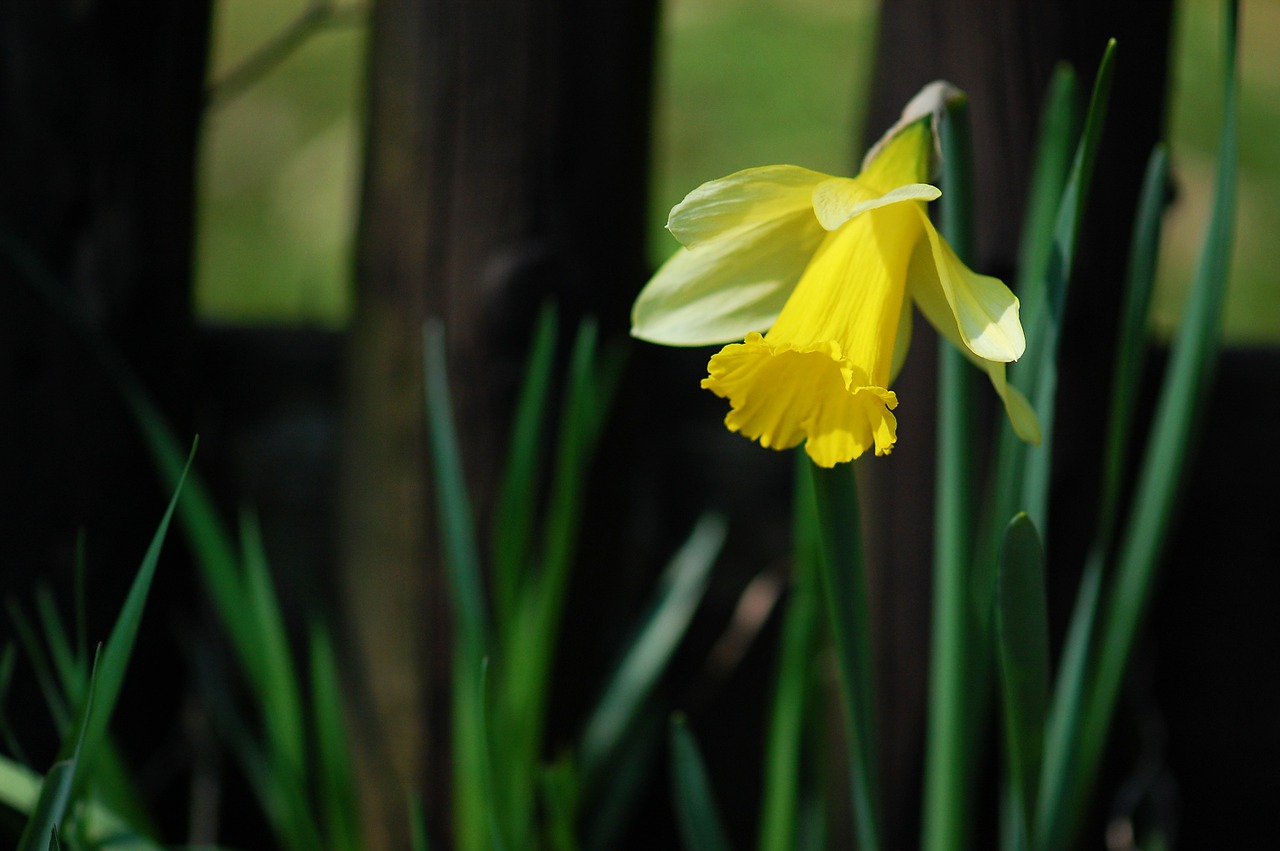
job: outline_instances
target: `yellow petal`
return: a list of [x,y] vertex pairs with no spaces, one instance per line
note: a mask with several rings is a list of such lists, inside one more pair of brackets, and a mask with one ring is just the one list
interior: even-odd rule
[[1000,280],[973,272],[962,262],[921,210],[920,214],[933,260],[932,271],[927,264],[913,265],[913,276],[908,284],[913,296],[931,322],[937,326],[942,322],[938,301],[944,300],[951,315],[955,327],[964,346],[976,356],[988,361],[1007,362],[1016,361],[1025,351],[1025,339],[1018,315],[1019,301]]
[[763,331],[771,327],[825,234],[809,208],[805,208],[737,231],[729,236],[679,250],[661,267],[638,296],[632,310],[632,336],[652,342],[680,346],[706,345],[740,340],[752,331]]
[[857,179],[880,194],[908,184],[924,184],[928,182],[934,158],[934,136],[929,119],[922,119],[905,126],[868,157]]
[[828,175],[795,166],[776,165],[749,169],[702,184],[672,209],[667,227],[682,244],[692,247],[706,241],[728,236],[741,229],[754,227],[811,208],[813,187],[828,179]]
[[709,375],[701,385],[730,400],[732,408],[725,420],[727,427],[774,449],[786,449],[804,442],[807,453],[817,465],[828,467],[851,460],[873,448],[877,455],[890,453],[896,439],[896,420],[891,411],[898,403],[895,395],[881,387],[856,386],[838,343],[829,342],[807,349],[786,344],[776,345],[753,333],[743,343],[726,346],[708,364]]
[[903,367],[908,354],[913,331],[913,312],[912,301],[908,298],[904,298],[900,315],[891,362],[889,381],[890,386],[895,382]]
[[813,191],[813,209],[823,228],[831,232],[857,215],[885,206],[906,201],[931,201],[941,196],[941,190],[929,184],[906,184],[879,195],[858,179],[844,178],[831,178],[818,185]]
[[895,395],[887,389],[905,298],[905,281],[913,244],[921,240],[919,219],[909,205],[894,205],[869,212],[846,223],[825,238],[767,337],[749,334],[744,343],[727,346],[711,359],[702,386],[731,401],[725,425],[769,447],[786,448],[804,442],[808,454],[818,465],[829,466],[851,460],[870,450],[886,455],[896,442]]
[[920,220],[912,204],[883,207],[847,222],[824,240],[768,335],[771,342],[810,347],[828,339],[839,343],[845,358],[860,372],[855,382],[887,388],[905,291],[907,271],[914,244],[920,240]]
[[1035,410],[1023,394],[1006,380],[1006,363],[986,361],[982,363],[994,388],[1001,399],[1015,433],[1021,440],[1039,446],[1041,441],[1041,430]]
[[934,328],[973,363],[986,372],[1003,405],[1016,434],[1023,440],[1038,445],[1041,438],[1041,431],[1035,411],[1023,394],[1006,381],[1006,362],[981,359],[975,354],[962,338],[956,318],[937,281],[935,256],[929,240],[920,240],[912,257],[907,288],[911,299]]

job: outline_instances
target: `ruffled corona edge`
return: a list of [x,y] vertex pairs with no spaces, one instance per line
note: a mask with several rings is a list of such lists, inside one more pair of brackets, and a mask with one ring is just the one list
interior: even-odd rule
[[873,448],[877,456],[890,453],[896,441],[896,419],[891,412],[899,404],[893,391],[865,383],[865,376],[845,359],[838,342],[825,341],[808,346],[771,343],[755,331],[742,343],[728,345],[711,358],[701,386],[730,401],[731,409],[725,419],[726,427],[773,449],[787,449],[804,442],[806,452],[817,465],[827,467],[852,460]]

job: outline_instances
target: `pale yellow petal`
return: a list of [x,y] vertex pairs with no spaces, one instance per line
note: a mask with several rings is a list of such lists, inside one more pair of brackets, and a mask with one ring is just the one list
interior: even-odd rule
[[1019,390],[1006,381],[1006,364],[999,362],[984,361],[982,365],[996,391],[1003,403],[1008,417],[1016,435],[1022,440],[1037,446],[1041,443],[1041,431],[1037,416],[1031,404]]
[[831,178],[818,185],[813,191],[813,209],[820,223],[827,231],[832,231],[856,216],[874,209],[901,202],[914,201],[929,202],[942,195],[939,189],[928,184],[915,183],[897,187],[879,195],[859,180],[851,178]]
[[825,234],[807,205],[802,209],[737,232],[729,236],[677,251],[657,272],[638,296],[632,310],[632,336],[652,342],[680,346],[706,345],[740,340],[752,331],[763,331],[771,327]]
[[1023,440],[1038,445],[1041,438],[1040,426],[1034,410],[1024,395],[1006,381],[1006,364],[1001,361],[993,361],[980,358],[967,346],[960,333],[955,316],[938,283],[934,255],[927,240],[921,240],[912,256],[907,287],[911,299],[932,326],[976,366],[986,372],[1003,405],[1016,434]]
[[[1025,351],[1025,339],[1019,319],[1017,298],[1000,280],[973,272],[962,262],[921,210],[924,229],[933,258],[932,274],[926,263],[912,269],[916,274],[908,284],[919,304],[936,305],[939,296],[945,300],[964,346],[983,360],[1002,362],[1016,361]],[[926,313],[932,323],[935,318]]]
[[812,190],[830,176],[789,164],[748,169],[705,183],[693,191],[671,211],[667,227],[682,244],[692,247],[706,241],[726,237],[742,229],[752,228],[812,207]]

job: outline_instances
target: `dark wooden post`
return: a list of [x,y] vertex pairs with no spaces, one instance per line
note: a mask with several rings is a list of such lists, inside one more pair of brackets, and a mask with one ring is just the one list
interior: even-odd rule
[[603,316],[606,332],[624,330],[628,303],[645,278],[643,250],[650,73],[655,9],[652,0],[600,4],[579,0],[545,3],[526,0],[387,0],[376,4],[371,42],[369,139],[358,253],[358,304],[348,353],[343,492],[344,573],[351,626],[369,686],[367,777],[384,777],[396,786],[366,785],[371,824],[370,847],[399,847],[405,824],[401,806],[404,787],[422,792],[434,836],[448,836],[449,616],[435,539],[423,414],[420,338],[424,318],[441,316],[447,327],[453,396],[475,516],[485,518],[506,439],[506,428],[534,311],[549,296],[560,302],[567,328],[587,312]]

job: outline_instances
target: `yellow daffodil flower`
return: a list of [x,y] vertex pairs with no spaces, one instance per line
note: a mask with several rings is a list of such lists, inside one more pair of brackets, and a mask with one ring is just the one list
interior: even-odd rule
[[956,89],[934,82],[912,100],[900,120],[869,153],[858,176],[844,179],[788,165],[749,169],[700,186],[672,210],[667,227],[685,246],[660,268],[638,297],[632,315],[632,336],[663,344],[685,346],[732,342],[712,357],[702,386],[731,402],[726,427],[774,449],[802,444],[814,462],[825,467],[852,460],[873,447],[877,455],[890,453],[896,441],[896,394],[889,388],[906,357],[914,304],[938,332],[987,372],[1019,437],[1039,443],[1039,425],[1029,403],[1005,378],[1005,364],[1021,357],[1025,347],[1016,298],[1001,281],[969,270],[931,224],[924,206],[942,193],[927,181],[934,152],[934,118]]

